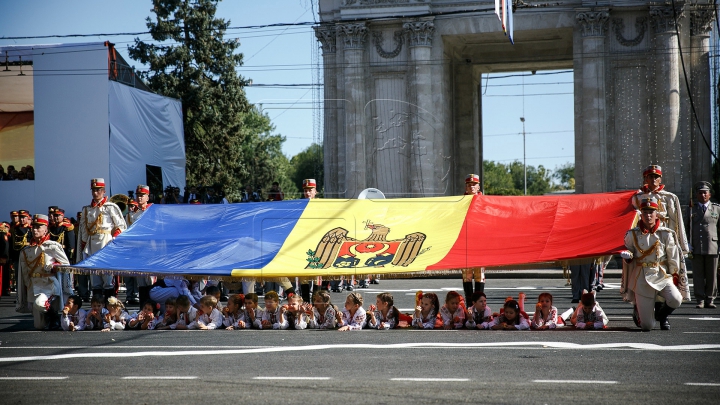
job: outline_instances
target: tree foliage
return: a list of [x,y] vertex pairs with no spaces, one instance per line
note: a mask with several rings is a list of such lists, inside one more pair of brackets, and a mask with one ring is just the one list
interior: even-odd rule
[[560,190],[573,190],[575,187],[575,182],[574,171],[575,167],[574,164],[567,163],[555,169],[552,177],[557,180],[559,183],[556,188]]
[[280,150],[284,137],[270,134],[274,129],[267,115],[261,113],[247,101],[244,89],[247,81],[234,70],[242,64],[243,56],[237,51],[240,45],[238,40],[224,40],[224,34],[231,21],[215,17],[218,0],[153,0],[155,19],[147,18],[147,26],[154,42],[146,42],[136,38],[134,46],[129,47],[130,57],[150,67],[141,75],[151,89],[166,96],[181,99],[185,136],[187,182],[196,185],[222,184],[230,200],[238,199],[241,186],[247,183],[263,187],[269,184],[278,177],[282,154]]
[[[522,162],[517,161],[507,164],[490,161],[483,161],[483,168],[484,192],[488,195],[523,195],[525,186],[525,173]],[[536,167],[529,165],[527,168],[527,195],[542,195],[555,190],[555,188],[551,182],[554,175],[551,171],[540,165]]]

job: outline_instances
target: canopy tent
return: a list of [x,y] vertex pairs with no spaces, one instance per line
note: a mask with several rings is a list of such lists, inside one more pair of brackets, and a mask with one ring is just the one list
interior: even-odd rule
[[0,212],[22,209],[43,213],[50,205],[60,206],[71,216],[90,202],[89,179],[100,177],[106,179],[108,195],[126,193],[140,184],[156,185],[152,193],[160,193],[165,186],[183,187],[185,183],[184,131],[182,125],[182,109],[180,101],[150,93],[109,42],[15,46],[0,46],[0,57],[7,60],[0,72],[0,164],[19,166],[34,165],[35,181],[0,181]]
[[623,192],[562,196],[506,197],[496,196],[475,196],[373,200],[307,200],[221,205],[154,205],[133,225],[97,254],[67,270],[83,273],[100,273],[203,276],[222,278],[335,277],[342,275],[384,274],[393,275],[415,275],[433,271],[485,266],[490,267],[567,261],[619,253],[623,248],[623,236],[632,226],[636,213],[630,202],[632,191]]

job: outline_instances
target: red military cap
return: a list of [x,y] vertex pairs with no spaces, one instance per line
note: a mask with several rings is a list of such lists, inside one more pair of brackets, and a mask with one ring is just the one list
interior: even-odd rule
[[64,215],[65,214],[65,210],[61,208],[55,207],[55,208],[52,212],[51,210],[51,214],[60,214]]
[[199,199],[191,199],[189,202],[189,204],[196,205],[200,205],[201,203]]
[[304,179],[302,185],[303,189],[310,188],[316,188],[316,180],[314,179]]
[[30,213],[26,210],[19,210],[18,212],[20,217],[24,217],[23,216],[30,218],[31,217]]
[[148,186],[146,185],[141,185],[143,184],[139,185],[138,185],[136,189],[136,194],[150,194],[150,191]]
[[11,217],[15,216],[19,216],[19,212],[17,211],[11,211],[10,214]]
[[475,174],[468,174],[466,177],[465,182],[468,183],[479,183],[480,181],[479,175]]
[[49,222],[48,219],[47,215],[41,214],[35,214],[33,218],[33,224],[40,225],[45,225],[47,226]]
[[662,170],[661,166],[657,165],[650,165],[644,170],[643,174],[643,178],[644,177],[650,174],[656,174],[662,177]]
[[657,200],[654,198],[646,198],[641,201],[640,205],[640,209],[643,210],[658,210],[659,206]]
[[94,188],[105,188],[105,180],[102,178],[94,178],[92,179],[91,180],[91,189]]

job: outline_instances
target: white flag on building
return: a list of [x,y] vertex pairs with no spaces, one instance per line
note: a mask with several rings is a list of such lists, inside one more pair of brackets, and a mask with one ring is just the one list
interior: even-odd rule
[[502,19],[501,10],[501,2],[505,1],[503,0],[495,0],[495,13],[498,18],[498,20],[502,23],[503,17]]
[[513,35],[514,23],[512,9],[512,0],[505,0],[507,5],[506,9],[507,19],[507,24],[505,25],[506,29],[506,33],[508,36],[511,43],[514,44],[514,33]]

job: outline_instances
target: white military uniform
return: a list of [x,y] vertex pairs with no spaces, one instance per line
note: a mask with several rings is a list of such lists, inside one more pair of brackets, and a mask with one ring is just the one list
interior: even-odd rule
[[[53,271],[54,265],[70,265],[62,245],[56,242],[47,239],[39,243],[33,243],[25,247],[20,253],[19,266],[18,295],[16,311],[21,312],[30,312],[29,299],[33,302],[32,310],[35,329],[43,329],[47,323],[45,314],[49,311],[58,312],[63,301],[61,283]],[[45,306],[50,300],[49,309]]]
[[672,308],[680,307],[683,297],[673,282],[673,274],[678,274],[681,282],[687,285],[687,275],[680,272],[680,251],[676,241],[675,231],[660,225],[654,232],[638,226],[627,232],[624,239],[626,248],[633,254],[633,259],[625,264],[626,270],[623,274],[621,293],[626,295],[626,300],[636,304],[642,330],[651,330],[655,323],[654,311],[656,294],[662,296],[665,300],[666,305]]
[[[116,204],[109,202],[107,197],[104,197],[98,204],[93,201],[91,205],[83,207],[81,220],[79,226],[79,238],[81,242],[83,260],[88,258],[106,246],[113,238],[112,232],[123,231],[127,228],[120,209]],[[105,290],[113,288],[113,276],[98,276],[92,275],[92,289],[103,289]]]
[[661,185],[657,190],[651,191],[645,186],[636,192],[638,193],[632,197],[632,205],[639,210],[641,200],[654,198],[658,203],[657,215],[663,226],[670,229],[676,233],[679,243],[679,247],[684,255],[689,254],[689,248],[680,203],[678,197],[674,194],[664,190],[664,185]]

